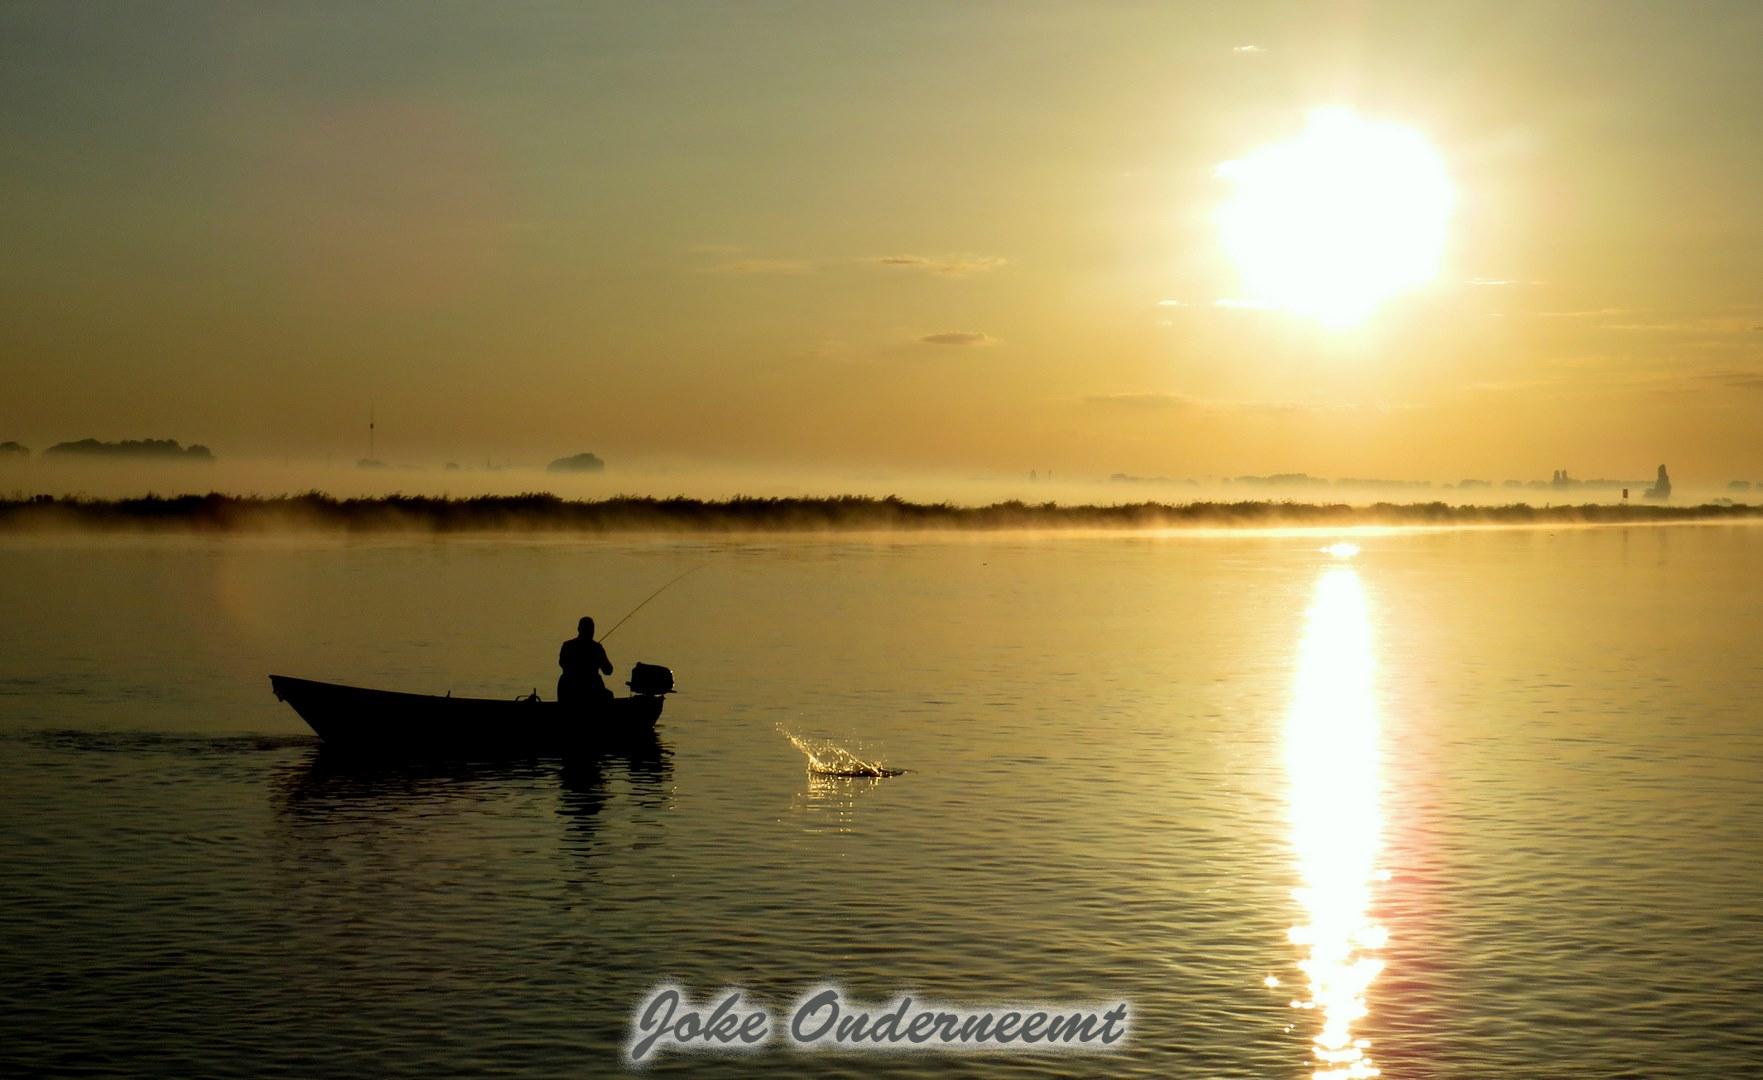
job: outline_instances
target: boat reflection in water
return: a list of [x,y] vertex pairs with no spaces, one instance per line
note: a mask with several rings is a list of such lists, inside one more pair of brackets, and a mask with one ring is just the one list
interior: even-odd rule
[[[1353,567],[1336,564],[1319,577],[1308,612],[1285,739],[1293,843],[1302,885],[1294,891],[1306,921],[1289,929],[1289,940],[1306,951],[1300,967],[1307,980],[1307,998],[1292,1001],[1293,1007],[1319,1012],[1321,1027],[1312,1042],[1316,1078],[1360,1078],[1380,1075],[1368,1052],[1369,1040],[1354,1035],[1353,1026],[1367,1015],[1367,991],[1384,964],[1375,954],[1385,943],[1388,932],[1371,918],[1372,884],[1389,876],[1377,866],[1380,843],[1379,784],[1379,725],[1373,692],[1373,644],[1365,589]],[[1354,551],[1329,551],[1340,559],[1350,558]]]
[[[351,753],[315,746],[303,762],[290,766],[279,783],[281,809],[291,822],[317,824],[335,833],[382,837],[402,831],[431,836],[450,815],[481,812],[484,806],[518,804],[557,792],[556,814],[568,827],[563,839],[580,854],[592,855],[598,847],[597,828],[600,812],[614,796],[614,782],[621,778],[636,821],[657,826],[672,800],[672,750],[652,729],[618,741],[615,748],[559,756],[494,759],[425,758],[403,759]],[[638,848],[646,841],[626,841]]]

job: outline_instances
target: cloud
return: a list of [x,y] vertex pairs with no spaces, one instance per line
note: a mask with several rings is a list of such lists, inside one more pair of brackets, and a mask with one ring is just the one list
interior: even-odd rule
[[807,353],[809,358],[819,361],[844,362],[854,359],[857,354],[855,348],[847,341],[831,338],[822,340],[810,347]]
[[985,333],[956,331],[937,333],[923,336],[918,339],[919,344],[946,346],[987,346],[995,344],[998,340]]
[[968,254],[953,254],[930,256],[909,254],[856,258],[740,257],[746,249],[730,244],[701,244],[689,249],[694,255],[720,257],[720,261],[701,267],[699,273],[741,276],[779,275],[786,276],[811,274],[841,266],[854,264],[912,271],[942,277],[965,277],[993,270],[1006,264],[1002,257]]
[[1632,313],[1635,309],[1615,307],[1604,308],[1537,312],[1535,317],[1546,318],[1586,318],[1603,317],[1628,314]]
[[1471,287],[1510,287],[1539,286],[1544,284],[1544,282],[1532,280],[1477,277],[1467,279],[1466,284]]
[[770,258],[753,258],[722,263],[706,268],[705,272],[715,274],[741,276],[784,275],[801,275],[813,273],[817,265],[810,260]]
[[1745,390],[1763,390],[1763,371],[1753,370],[1744,371],[1736,370],[1705,372],[1705,377],[1719,382],[1724,385]]
[[1187,408],[1195,404],[1193,399],[1179,395],[1159,393],[1124,393],[1118,394],[1089,396],[1084,399],[1085,404],[1109,407],[1116,407],[1140,410],[1159,410]]
[[1648,395],[1705,393],[1725,388],[1763,391],[1763,368],[1706,368],[1686,370],[1679,368],[1651,368],[1592,370],[1585,369],[1597,363],[1597,358],[1585,357],[1547,361],[1553,365],[1579,368],[1532,377],[1474,382],[1465,387],[1471,392],[1505,394],[1523,392],[1552,398],[1618,394],[1644,394]]
[[1258,45],[1252,44],[1245,44],[1232,47],[1232,52],[1238,54],[1258,54],[1266,52],[1264,48]]
[[1749,318],[1711,317],[1647,322],[1645,321],[1601,324],[1601,328],[1613,330],[1650,332],[1728,334],[1744,333],[1758,328],[1750,324]]
[[940,276],[963,277],[994,270],[1006,264],[1006,260],[1000,257],[968,254],[951,254],[938,256],[906,255],[894,255],[875,257],[865,261],[881,267],[911,270]]
[[1267,415],[1365,413],[1383,414],[1418,407],[1410,402],[1355,402],[1206,399],[1166,393],[1120,393],[1089,396],[1082,399],[1085,405],[1145,412],[1192,410],[1210,414]]
[[1278,305],[1263,299],[1226,297],[1214,299],[1208,303],[1203,301],[1192,302],[1179,299],[1167,298],[1158,300],[1155,305],[1160,308],[1199,308],[1208,306],[1216,309],[1234,311],[1267,311],[1278,310]]

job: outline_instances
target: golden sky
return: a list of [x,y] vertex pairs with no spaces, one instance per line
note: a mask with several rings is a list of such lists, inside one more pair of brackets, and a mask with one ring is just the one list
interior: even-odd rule
[[[69,5],[49,2],[0,8],[0,434],[40,449],[60,439],[174,437],[239,457],[359,457],[371,402],[384,455],[410,461],[547,458],[589,449],[605,458],[1191,476],[1287,471],[1396,478],[1650,476],[1656,463],[1703,482],[1763,477],[1763,7],[1755,4],[1368,4],[982,3]],[[1321,106],[1414,134],[1440,161],[1453,195],[1432,276],[1346,325],[1254,302],[1220,235],[1232,163],[1299,136]],[[1288,191],[1334,220],[1299,168]],[[1337,283],[1354,284],[1360,244],[1346,242]]]

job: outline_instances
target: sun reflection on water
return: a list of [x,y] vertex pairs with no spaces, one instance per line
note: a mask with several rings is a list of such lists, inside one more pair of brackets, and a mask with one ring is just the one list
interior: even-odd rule
[[1306,951],[1299,966],[1307,981],[1307,996],[1292,1002],[1294,1007],[1320,1013],[1321,1027],[1312,1042],[1316,1078],[1362,1078],[1380,1075],[1368,1052],[1369,1042],[1354,1035],[1353,1026],[1367,1015],[1367,991],[1384,964],[1375,954],[1386,943],[1387,933],[1370,915],[1372,884],[1388,877],[1377,868],[1380,837],[1378,758],[1379,724],[1373,696],[1373,648],[1366,594],[1356,571],[1347,564],[1328,568],[1317,582],[1302,641],[1293,698],[1285,732],[1293,844],[1303,885],[1294,892],[1306,921],[1289,929],[1289,940]]

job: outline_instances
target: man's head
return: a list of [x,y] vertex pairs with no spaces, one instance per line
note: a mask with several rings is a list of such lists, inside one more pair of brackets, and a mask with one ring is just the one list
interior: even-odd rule
[[591,617],[583,616],[578,620],[578,632],[579,636],[590,639],[594,637],[595,626],[594,621]]

